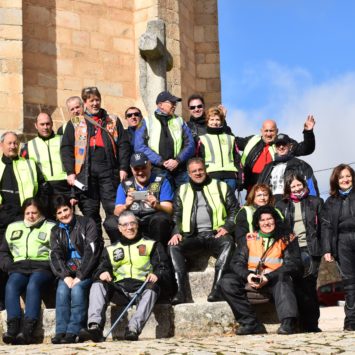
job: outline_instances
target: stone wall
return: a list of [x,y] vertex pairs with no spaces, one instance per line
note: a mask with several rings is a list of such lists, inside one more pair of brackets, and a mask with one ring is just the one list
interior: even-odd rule
[[[147,21],[160,18],[166,21],[167,48],[173,57],[173,68],[167,75],[167,87],[176,95],[181,95],[185,100],[192,92],[199,92],[206,97],[207,105],[220,102],[219,56],[217,22],[217,0],[201,0],[197,1],[181,0],[6,0],[0,0],[0,107],[2,114],[0,125],[0,131],[11,129],[30,135],[34,133],[33,120],[42,109],[51,113],[57,127],[67,119],[65,100],[71,95],[80,95],[81,88],[85,86],[97,86],[103,95],[103,106],[111,112],[121,115],[128,106],[137,105],[144,109],[139,90],[139,58],[138,41],[141,34],[146,31]],[[184,116],[187,117],[186,99],[184,105]]]

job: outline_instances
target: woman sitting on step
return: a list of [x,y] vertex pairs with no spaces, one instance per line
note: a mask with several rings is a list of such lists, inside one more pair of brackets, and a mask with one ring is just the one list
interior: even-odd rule
[[57,223],[53,229],[51,235],[51,264],[53,272],[59,279],[56,295],[56,334],[52,339],[53,344],[60,344],[76,343],[78,334],[81,328],[85,327],[87,314],[88,293],[92,282],[91,277],[98,263],[103,244],[103,240],[98,234],[95,222],[93,219],[87,217],[75,215],[69,200],[62,196],[56,196],[53,201],[53,206],[57,220]]
[[[54,224],[46,220],[41,206],[36,199],[32,198],[24,201],[23,207],[24,213],[24,220],[12,223],[8,226],[3,240],[0,247],[0,266],[2,270],[9,273],[9,278],[6,285],[5,298],[5,305],[7,313],[7,331],[3,335],[3,342],[7,344],[29,344],[34,343],[33,332],[40,315],[41,301],[41,290],[46,288],[53,279],[49,261],[50,232]],[[26,294],[25,301],[25,313],[22,331],[20,332],[21,315],[20,296],[24,293]]]

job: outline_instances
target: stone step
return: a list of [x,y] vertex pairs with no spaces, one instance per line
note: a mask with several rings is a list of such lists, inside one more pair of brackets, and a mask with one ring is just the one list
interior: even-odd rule
[[[230,332],[236,327],[234,317],[227,303],[223,302],[210,303],[206,302],[185,304],[174,306],[166,304],[158,304],[156,305],[150,318],[145,326],[140,338],[166,338],[174,336],[179,337],[187,337],[213,335],[219,335]],[[37,326],[35,333],[36,337],[48,340],[55,335],[55,309],[42,309],[41,321]],[[257,305],[257,311],[259,318],[267,324],[267,329],[272,330],[271,325],[278,322],[275,316],[273,305],[269,304]],[[123,309],[123,307],[113,306],[109,306],[106,315],[106,321],[104,335],[106,335],[112,324]],[[129,310],[126,317],[123,318],[113,333],[113,339],[123,339],[124,331],[129,319],[135,311],[135,306]],[[2,329],[6,329],[6,310],[1,313],[1,321]]]
[[215,269],[211,267],[207,267],[204,271],[199,271],[189,272],[188,275],[189,282],[192,299],[195,303],[199,303],[201,300],[206,301],[207,297],[210,293],[213,282],[215,271]]

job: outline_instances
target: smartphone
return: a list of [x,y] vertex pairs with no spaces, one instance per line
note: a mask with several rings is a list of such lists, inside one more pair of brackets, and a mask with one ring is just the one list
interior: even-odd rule
[[251,279],[254,283],[259,284],[261,283],[261,278],[259,277],[252,277]]
[[132,195],[135,201],[145,200],[146,199],[148,195],[148,191],[134,191],[133,190]]

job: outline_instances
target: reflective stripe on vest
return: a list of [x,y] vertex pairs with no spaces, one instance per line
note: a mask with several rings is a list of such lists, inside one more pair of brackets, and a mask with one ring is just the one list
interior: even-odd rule
[[[249,140],[244,150],[241,158],[241,162],[244,167],[245,165],[245,163],[249,154],[252,150],[262,138],[258,135],[255,135]],[[273,144],[271,145],[270,145],[268,149],[270,154],[272,158],[272,160],[274,160],[275,154],[275,145]]]
[[259,264],[262,258],[262,264],[261,268],[263,273],[268,273],[277,269],[283,264],[283,251],[286,249],[287,245],[282,239],[275,241],[267,251],[265,254],[264,239],[260,236],[254,232],[254,235],[247,238],[247,245],[249,250],[248,265],[248,270],[255,272],[260,266]]
[[35,161],[38,165],[44,176],[46,181],[52,181],[65,180],[67,176],[63,168],[60,153],[60,148],[62,136],[56,134],[54,137],[45,141],[41,138],[37,137],[28,142],[28,149],[29,157]]
[[[212,229],[217,230],[220,226],[224,225],[227,214],[225,207],[225,202],[227,191],[227,184],[223,182],[212,179],[211,183],[207,185],[203,186],[203,193],[207,203],[212,211]],[[189,182],[180,186],[180,195],[182,202],[183,209],[182,214],[182,233],[191,233],[191,217],[194,201],[194,193]]]
[[[35,162],[29,159],[25,159],[20,156],[17,160],[13,160],[12,164],[14,173],[18,186],[20,201],[21,206],[27,198],[32,198],[37,194],[38,188],[37,174]],[[0,158],[0,182],[1,180],[5,169],[5,165]],[[2,202],[2,198],[0,194],[0,205]]]
[[[161,124],[155,116],[152,116],[146,119],[146,124],[148,136],[148,146],[154,151],[158,154],[160,154],[159,149],[161,130]],[[180,153],[182,145],[183,130],[182,129],[184,122],[181,116],[175,116],[168,120],[168,128],[173,139],[174,149],[174,158]]]
[[111,262],[114,278],[114,282],[117,282],[125,278],[131,278],[144,281],[147,275],[153,271],[152,266],[150,261],[150,257],[155,241],[142,238],[134,244],[126,245],[119,243],[107,247],[107,251]]
[[29,228],[25,226],[23,221],[19,221],[10,224],[6,230],[6,234],[5,236],[14,262],[25,260],[45,261],[49,260],[50,246],[50,241],[51,229],[56,225],[52,222],[44,221],[40,228]]
[[225,171],[229,171],[236,172],[238,171],[234,164],[233,152],[234,150],[234,136],[225,133],[217,135],[211,134],[207,134],[200,136],[201,141],[204,146],[205,155],[204,159],[207,166],[207,172]]

